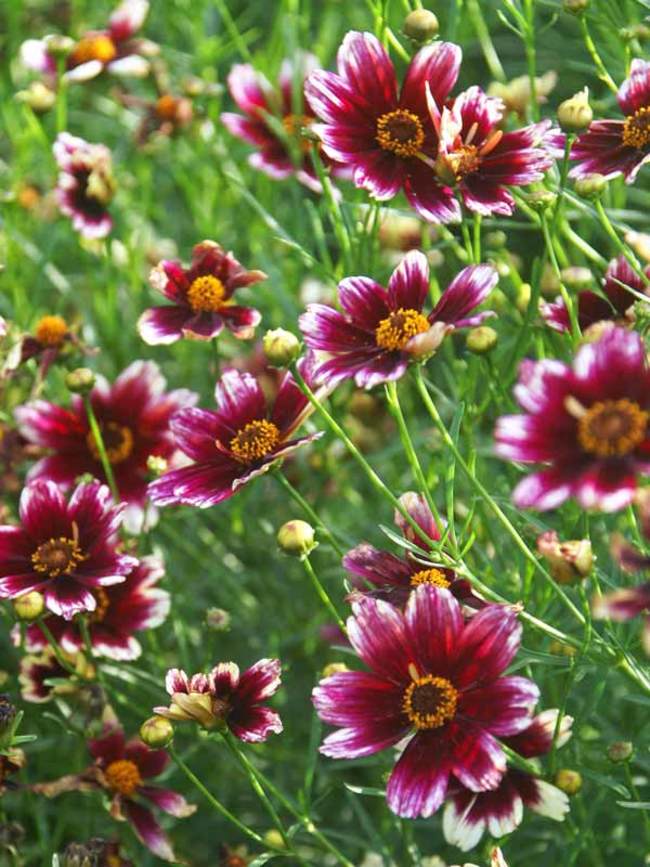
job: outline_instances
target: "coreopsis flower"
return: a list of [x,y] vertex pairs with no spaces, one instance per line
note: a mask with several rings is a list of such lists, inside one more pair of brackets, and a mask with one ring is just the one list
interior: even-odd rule
[[415,588],[403,611],[383,601],[367,598],[353,604],[353,616],[348,619],[348,635],[353,648],[371,671],[345,671],[323,679],[313,692],[313,702],[322,721],[341,727],[326,738],[319,751],[336,759],[364,757],[409,739],[390,776],[386,792],[389,808],[397,814],[409,818],[432,816],[444,801],[452,777],[475,794],[497,788],[506,770],[506,758],[497,738],[520,734],[527,726],[539,693],[534,683],[520,676],[501,676],[519,649],[521,630],[514,609],[489,604],[465,623],[460,605],[447,589],[426,584]]
[[[577,313],[578,323],[582,331],[597,323],[604,322],[614,322],[620,325],[632,323],[632,307],[639,300],[638,295],[648,295],[648,285],[631,267],[623,255],[609,262],[602,284],[602,295],[589,290],[577,292]],[[564,332],[570,330],[570,318],[563,299],[559,296],[554,302],[541,304],[540,313],[549,326],[557,331]],[[650,265],[645,271],[650,279]]]
[[278,659],[262,659],[240,674],[239,667],[233,662],[218,663],[208,674],[199,673],[188,677],[184,671],[177,669],[168,670],[166,681],[166,689],[171,698],[169,707],[162,706],[154,708],[154,713],[174,721],[192,721],[207,729],[227,727],[235,737],[245,742],[256,743],[265,741],[271,733],[282,733],[283,727],[279,715],[263,703],[276,693],[281,681],[281,667]]
[[[291,454],[297,449],[321,436],[321,432],[298,438],[292,436],[309,412],[309,403],[290,373],[286,373],[273,402],[269,406],[259,382],[249,374],[229,369],[215,385],[216,412],[198,408],[182,409],[173,416],[171,426],[178,448],[192,460],[192,464],[167,473],[149,485],[149,495],[153,503],[160,506],[183,504],[206,508],[228,499],[250,481],[269,470],[279,460]],[[308,358],[301,368],[302,375],[310,379]]]
[[[231,69],[227,81],[230,95],[242,114],[227,112],[221,114],[222,121],[231,134],[253,145],[257,150],[249,158],[249,164],[275,179],[282,180],[294,175],[303,185],[316,192],[323,191],[313,166],[310,154],[315,146],[310,130],[315,120],[315,113],[303,89],[304,78],[318,66],[317,58],[308,53],[302,53],[297,61],[283,60],[278,78],[278,87],[274,88],[264,75],[248,64],[237,64]],[[300,94],[295,93],[296,86],[300,88]],[[279,134],[279,125],[285,134]]]
[[[60,663],[51,647],[47,646],[41,652],[34,654],[27,654],[20,661],[18,678],[21,689],[21,696],[25,701],[35,703],[44,703],[56,696],[68,696],[80,690],[80,677],[84,680],[93,679],[95,672],[94,668],[81,653],[68,654],[64,652],[63,656],[70,667],[74,668],[75,675]],[[57,683],[51,683],[55,678]]]
[[305,92],[316,116],[324,122],[313,127],[321,140],[324,153],[330,158],[352,168],[355,185],[364,188],[377,200],[391,200],[403,189],[412,207],[425,219],[437,222],[448,222],[458,218],[458,206],[435,181],[432,167],[437,156],[438,136],[427,105],[425,86],[429,86],[432,98],[437,105],[444,105],[457,80],[461,57],[461,48],[451,43],[437,42],[420,49],[410,63],[399,96],[394,67],[385,49],[373,34],[352,31],[346,35],[338,53],[338,74],[321,70],[314,70],[306,81]]
[[[368,595],[388,601],[402,607],[415,587],[425,584],[447,588],[459,601],[472,607],[482,607],[483,601],[473,594],[470,582],[457,576],[453,569],[437,562],[425,540],[417,534],[401,513],[395,510],[395,522],[407,541],[420,547],[421,551],[418,556],[407,550],[404,556],[399,556],[366,543],[361,544],[346,553],[342,562],[344,568],[349,573],[354,590],[352,596]],[[424,497],[414,492],[408,492],[400,497],[401,503],[415,522],[434,543],[441,538],[441,531],[434,518]]]
[[28,334],[23,338],[21,350],[21,362],[26,361],[31,358],[41,358],[43,368],[47,370],[65,346],[74,340],[74,336],[68,324],[61,315],[45,315],[37,321],[32,334]]
[[[447,842],[465,851],[475,848],[486,831],[495,839],[514,831],[522,821],[525,807],[539,814],[557,821],[563,821],[569,810],[569,801],[567,795],[555,786],[518,768],[509,766],[498,787],[490,791],[478,793],[455,785],[445,806],[443,817],[443,831]],[[520,733],[503,739],[510,749],[527,759],[548,754],[552,749],[559,713],[558,709],[550,709],[537,715],[526,729]],[[562,747],[570,738],[573,719],[569,716],[563,716],[557,734],[556,747]]]
[[144,116],[136,131],[135,136],[137,143],[142,145],[154,135],[171,137],[185,130],[192,122],[194,115],[193,101],[187,96],[178,96],[168,92],[163,92],[153,101],[140,101],[135,97],[123,96],[121,100],[127,104],[135,105],[144,111]]
[[503,416],[498,420],[495,433],[497,454],[503,458],[527,464],[544,464],[545,468],[528,476],[514,489],[513,500],[519,508],[554,509],[571,497],[576,497],[582,507],[612,512],[625,507],[634,497],[638,475],[650,469],[650,441],[647,428],[650,409],[650,379],[643,342],[637,333],[612,327],[598,341],[580,347],[571,366],[552,359],[522,362],[515,396],[526,414]]
[[[169,613],[170,603],[169,593],[156,586],[164,574],[164,567],[160,558],[153,556],[143,557],[122,583],[93,590],[98,605],[91,614],[86,616],[86,624],[91,646],[95,655],[123,661],[131,661],[141,656],[142,648],[134,633],[154,628],[163,623]],[[45,623],[53,637],[65,652],[72,654],[84,649],[84,639],[77,622],[52,615],[46,617]],[[27,626],[25,633],[25,646],[30,653],[43,650],[49,645],[38,623]]]
[[586,132],[579,136],[571,148],[571,158],[578,163],[570,172],[571,177],[583,178],[596,173],[608,179],[623,174],[627,183],[633,183],[639,170],[650,158],[650,63],[636,58],[631,64],[629,76],[618,90],[617,98],[620,109],[625,116],[625,120],[593,120]]
[[194,247],[190,268],[184,268],[178,260],[162,260],[150,273],[150,284],[173,304],[151,308],[143,313],[138,322],[139,335],[150,345],[170,344],[184,337],[206,340],[219,336],[225,325],[236,338],[250,339],[262,317],[258,310],[233,304],[233,295],[237,289],[250,286],[265,279],[267,275],[259,270],[247,271],[235,258],[231,252],[226,253],[219,244],[212,241],[204,241]]
[[[166,382],[155,362],[135,361],[119,375],[112,385],[98,375],[89,399],[99,425],[120,497],[137,511],[145,504],[148,475],[147,460],[152,455],[169,460],[173,458],[176,450],[170,428],[170,419],[177,410],[193,405],[197,398],[196,394],[184,389],[165,392]],[[42,400],[37,400],[17,408],[14,412],[22,434],[29,442],[53,451],[33,467],[29,479],[43,478],[52,480],[64,486],[70,486],[78,476],[88,473],[106,483],[106,479],[81,396],[73,395],[70,409]]]
[[59,210],[71,219],[73,228],[86,238],[104,238],[112,229],[112,218],[107,208],[115,192],[115,182],[112,175],[112,159],[110,150],[104,144],[92,144],[78,137],[63,132],[58,135],[53,147],[53,153],[60,171],[55,192]]
[[404,374],[411,360],[433,353],[451,330],[478,325],[492,312],[472,313],[487,297],[498,281],[498,274],[492,266],[480,265],[465,267],[449,285],[434,308],[427,314],[423,308],[429,296],[429,264],[423,252],[413,250],[406,255],[390,277],[387,289],[366,276],[347,277],[339,283],[339,301],[343,312],[323,304],[310,304],[298,320],[307,346],[324,354],[327,358],[316,366],[315,379],[333,386],[352,377],[358,386],[367,388],[398,379]]
[[35,590],[43,593],[46,607],[52,612],[68,620],[81,611],[95,612],[100,604],[99,592],[101,588],[122,582],[137,565],[136,558],[118,552],[116,535],[122,520],[123,506],[112,505],[109,488],[96,482],[80,485],[71,493],[68,503],[54,481],[39,480],[25,486],[20,499],[20,526],[0,525],[0,598],[15,598]]
[[[148,0],[123,0],[111,14],[107,28],[99,31],[89,31],[73,44],[65,62],[64,80],[68,82],[82,82],[94,78],[105,71],[115,75],[142,77],[149,73],[149,63],[144,55],[150,52],[152,47],[149,43],[132,39],[133,35],[142,27],[149,8]],[[20,50],[21,60],[24,66],[49,77],[56,77],[58,70],[56,56],[47,38],[39,40],[30,39],[23,43]]]

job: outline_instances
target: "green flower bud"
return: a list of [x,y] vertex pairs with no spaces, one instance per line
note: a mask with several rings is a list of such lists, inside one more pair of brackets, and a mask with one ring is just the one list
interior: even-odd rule
[[572,266],[562,270],[561,275],[562,281],[566,287],[577,290],[582,289],[592,284],[593,280],[593,274],[589,268],[577,266]]
[[277,534],[277,542],[280,548],[283,552],[292,556],[302,557],[307,555],[312,551],[316,544],[315,539],[315,533],[313,527],[305,521],[299,520],[292,520],[284,524],[279,530]]
[[631,759],[634,752],[634,748],[632,743],[627,741],[619,741],[610,744],[607,749],[607,755],[610,761],[614,763],[623,763],[628,761]]
[[562,102],[558,108],[557,115],[560,126],[564,132],[571,133],[579,133],[585,131],[590,125],[593,119],[593,111],[589,103],[588,96],[588,87],[583,89],[572,97]]
[[88,368],[78,368],[66,374],[65,382],[68,389],[73,393],[88,394],[93,388],[95,384],[95,374]]
[[498,339],[498,335],[496,331],[488,326],[479,326],[470,330],[466,339],[466,345],[469,351],[479,355],[489,353],[496,346]]
[[35,113],[42,114],[50,110],[53,106],[56,100],[56,94],[42,82],[38,81],[34,81],[29,84],[28,89],[16,92],[16,99],[28,105]]
[[226,610],[214,607],[210,607],[206,613],[206,623],[207,627],[214,631],[225,631],[229,628],[231,620],[231,616]]
[[484,241],[487,248],[496,250],[505,248],[507,241],[507,236],[505,232],[501,230],[497,230],[486,233]]
[[522,315],[526,313],[531,300],[532,289],[529,283],[521,283],[516,292],[515,304],[516,308]]
[[582,778],[580,773],[574,770],[568,769],[561,769],[556,772],[554,779],[554,784],[562,791],[571,796],[576,794],[582,789]]
[[542,189],[529,193],[526,198],[526,199],[531,208],[538,212],[544,212],[554,206],[557,199],[557,194],[549,190]]
[[40,617],[44,610],[44,596],[38,591],[32,591],[18,597],[13,600],[13,607],[16,617],[20,620],[29,622],[35,620]]
[[592,174],[582,178],[577,179],[574,186],[575,192],[581,197],[587,199],[595,200],[599,198],[607,186],[607,180],[602,174]]
[[406,17],[403,24],[403,31],[406,36],[419,44],[423,44],[432,40],[436,37],[439,31],[439,23],[435,14],[429,10],[425,9],[418,9],[409,13]]
[[56,57],[67,57],[73,50],[75,46],[75,41],[71,38],[67,36],[59,34],[51,34],[44,37],[43,42],[48,53]]
[[282,368],[287,367],[299,357],[301,345],[299,339],[292,333],[286,330],[280,328],[267,331],[263,338],[263,348],[266,356],[270,364],[275,367]]
[[172,723],[166,718],[159,716],[152,716],[143,723],[139,732],[141,740],[149,747],[159,749],[168,746],[174,735],[174,729]]
[[578,16],[584,14],[589,5],[589,0],[563,0],[562,7],[565,12]]

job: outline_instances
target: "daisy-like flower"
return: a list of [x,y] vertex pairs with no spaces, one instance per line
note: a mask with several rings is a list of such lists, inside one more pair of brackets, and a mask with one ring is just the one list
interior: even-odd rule
[[104,144],[93,144],[62,131],[58,136],[53,146],[54,157],[60,170],[55,194],[60,212],[71,219],[73,228],[86,238],[104,238],[112,229],[112,218],[107,208],[115,192],[115,182],[112,175],[112,159],[110,150]]
[[[458,786],[454,788],[445,806],[443,817],[443,831],[447,842],[465,851],[475,848],[486,830],[494,839],[513,832],[522,821],[524,807],[553,820],[563,821],[569,810],[569,801],[567,795],[555,786],[518,768],[509,767],[498,787],[492,791],[477,793]],[[527,759],[547,754],[552,748],[559,713],[558,709],[550,709],[537,715],[522,733],[502,739],[512,750]],[[573,720],[570,716],[562,716],[555,747],[561,747],[570,739]]]
[[[171,426],[178,448],[194,462],[190,465],[167,473],[149,485],[149,496],[155,505],[184,504],[207,508],[229,498],[251,480],[268,471],[279,460],[291,454],[298,448],[320,437],[322,432],[299,438],[291,437],[309,413],[310,405],[290,373],[286,373],[272,404],[268,406],[262,387],[252,375],[229,369],[217,382],[215,388],[216,412],[197,408],[183,409],[173,416]],[[302,365],[301,374],[309,381],[311,377],[308,360]]]
[[596,342],[579,348],[571,367],[557,360],[523,361],[515,396],[526,414],[500,417],[495,431],[496,453],[503,458],[523,463],[545,464],[546,468],[523,479],[514,490],[513,499],[518,508],[555,509],[570,497],[576,497],[583,508],[597,508],[610,513],[623,508],[632,501],[637,485],[637,474],[650,472],[650,442],[648,428],[650,413],[650,377],[643,342],[637,333],[612,327]]
[[[25,655],[20,661],[18,678],[21,689],[21,697],[26,701],[34,703],[43,703],[49,701],[55,696],[69,696],[80,691],[80,681],[58,661],[54,652],[51,647],[47,646],[41,653]],[[94,666],[90,665],[82,654],[64,654],[63,655],[69,665],[75,669],[76,674],[85,680],[93,678],[95,674]],[[56,685],[50,682],[56,678]]]
[[[154,628],[162,624],[169,613],[170,603],[169,593],[156,586],[164,575],[164,565],[158,557],[150,556],[143,558],[121,584],[93,590],[98,605],[93,612],[86,617],[87,628],[92,648],[95,655],[123,661],[137,660],[143,649],[133,633]],[[44,620],[50,632],[65,652],[72,654],[83,649],[85,641],[76,621],[71,622],[51,614]],[[29,652],[41,651],[48,647],[48,641],[37,623],[27,626],[24,645]],[[20,633],[16,632],[15,639],[20,639]]]
[[261,659],[241,674],[238,666],[232,662],[218,663],[208,675],[200,673],[188,677],[184,671],[177,669],[168,670],[166,681],[166,689],[171,698],[170,707],[154,707],[154,713],[176,722],[192,721],[207,729],[227,727],[237,738],[245,742],[256,743],[265,741],[271,733],[282,733],[283,727],[279,715],[263,703],[276,693],[281,681],[281,665],[278,659]]
[[[446,588],[462,603],[479,608],[485,603],[473,594],[470,582],[457,576],[453,569],[437,563],[428,546],[399,512],[395,510],[395,522],[407,540],[423,549],[417,555],[409,551],[401,557],[366,543],[360,544],[346,554],[343,559],[343,566],[350,575],[354,589],[353,598],[360,594],[383,599],[402,607],[415,587],[425,584]],[[408,492],[400,497],[400,502],[432,542],[441,539],[441,533],[424,497],[414,492]]]
[[97,611],[99,592],[102,588],[125,581],[126,576],[137,566],[137,559],[116,551],[116,535],[122,520],[123,506],[113,506],[109,489],[97,482],[79,485],[72,493],[68,503],[54,481],[40,480],[25,486],[20,499],[20,526],[4,525],[0,527],[0,598],[15,598],[34,590],[43,592],[46,608],[69,621],[78,612]]
[[322,721],[342,727],[327,737],[319,750],[334,759],[366,757],[409,738],[390,776],[386,792],[389,809],[404,818],[429,817],[444,801],[451,777],[475,793],[497,788],[506,770],[506,758],[497,738],[518,734],[527,727],[539,693],[534,683],[520,676],[501,676],[519,649],[521,631],[514,610],[489,604],[465,623],[459,603],[445,588],[422,584],[410,595],[404,612],[383,601],[367,598],[353,604],[353,615],[348,621],[348,635],[352,646],[371,671],[344,671],[323,679],[313,692],[313,702]]
[[625,116],[625,120],[593,120],[587,131],[578,137],[571,149],[571,158],[579,163],[569,172],[572,177],[582,178],[592,174],[600,174],[608,179],[623,174],[627,183],[633,183],[639,170],[650,158],[650,63],[636,58],[630,66],[630,75],[619,88],[617,98],[620,109]]
[[[230,133],[254,146],[258,150],[249,157],[249,164],[275,179],[282,180],[293,175],[304,185],[315,192],[322,192],[321,184],[316,175],[310,155],[314,146],[313,136],[308,135],[315,118],[308,98],[302,91],[305,77],[318,67],[317,59],[309,53],[302,53],[297,62],[286,60],[282,63],[278,80],[279,88],[274,88],[265,76],[248,64],[236,64],[228,74],[228,89],[233,100],[243,114],[224,112],[220,118]],[[279,134],[278,126],[282,127],[284,135]],[[296,165],[296,156],[303,157]],[[301,93],[296,95],[297,86]]]
[[451,43],[437,42],[421,49],[412,59],[399,95],[393,64],[384,48],[373,34],[352,31],[346,35],[338,53],[338,74],[321,70],[313,71],[306,82],[305,93],[315,113],[325,123],[314,125],[326,155],[352,169],[355,184],[366,189],[377,200],[391,200],[403,189],[410,203],[423,218],[437,222],[448,222],[459,217],[458,205],[436,184],[432,168],[438,151],[438,136],[428,108],[425,87],[429,86],[431,96],[436,105],[444,105],[457,79],[461,58],[461,48]]
[[232,253],[224,251],[219,244],[212,241],[204,241],[194,247],[190,268],[185,268],[177,260],[163,260],[151,271],[150,280],[153,287],[173,303],[149,309],[139,318],[138,329],[143,340],[151,345],[170,344],[184,337],[206,340],[219,336],[225,325],[239,339],[250,339],[262,317],[258,310],[233,304],[233,295],[237,289],[252,285],[265,279],[267,275],[259,270],[247,271],[235,258]]
[[[172,460],[176,450],[170,428],[170,419],[177,410],[193,405],[198,397],[194,393],[184,389],[166,392],[166,382],[157,365],[150,361],[135,361],[121,373],[111,386],[99,375],[89,398],[98,421],[121,499],[138,511],[145,503],[148,475],[147,460],[150,455]],[[52,454],[39,462],[31,469],[29,479],[46,478],[65,486],[71,485],[78,476],[87,473],[107,482],[81,397],[74,394],[70,409],[42,400],[37,400],[17,408],[15,414],[21,432],[28,442],[52,450]]]
[[[602,285],[602,295],[588,290],[577,292],[577,314],[579,326],[583,331],[596,323],[613,321],[618,324],[630,324],[632,320],[630,315],[632,306],[640,299],[630,289],[641,295],[648,295],[648,286],[631,267],[623,255],[609,263]],[[560,296],[553,302],[540,305],[541,315],[550,327],[561,332],[570,331],[570,319],[565,303]],[[645,271],[650,279],[650,265]]]
[[323,304],[310,304],[298,321],[308,347],[327,355],[314,372],[316,379],[333,386],[352,377],[358,386],[367,388],[398,379],[404,374],[410,361],[435,352],[447,333],[455,329],[476,326],[493,314],[488,312],[470,314],[485,300],[498,281],[498,274],[492,266],[480,265],[465,267],[442,294],[441,298],[430,313],[424,313],[424,306],[429,294],[429,263],[421,251],[410,251],[393,272],[386,288],[366,276],[347,277],[338,286],[342,312]]
[[[104,71],[117,75],[143,77],[149,73],[149,63],[145,56],[154,46],[147,42],[133,39],[134,34],[142,27],[149,8],[148,0],[124,0],[111,14],[107,29],[87,32],[75,43],[66,59],[64,80],[68,82],[82,82],[94,78]],[[57,58],[51,51],[47,38],[42,40],[30,39],[23,43],[20,50],[21,60],[24,66],[49,77],[57,76]]]
[[23,338],[21,350],[21,363],[33,358],[40,358],[43,374],[49,368],[66,346],[72,343],[78,343],[68,324],[61,315],[45,315],[37,321],[32,334],[28,334]]

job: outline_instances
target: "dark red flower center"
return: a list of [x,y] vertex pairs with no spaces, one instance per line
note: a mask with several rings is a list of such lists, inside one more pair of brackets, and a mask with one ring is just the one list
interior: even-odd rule
[[264,419],[260,419],[248,423],[236,433],[230,442],[230,449],[237,459],[243,463],[252,463],[262,458],[274,450],[280,441],[280,431],[274,423]]
[[48,347],[58,347],[63,344],[68,333],[68,325],[62,317],[57,315],[46,315],[37,322],[34,333],[37,341],[42,345]]
[[187,292],[187,300],[193,310],[197,312],[216,312],[223,306],[226,293],[225,287],[220,279],[212,275],[201,275],[193,280]]
[[87,614],[87,620],[91,623],[98,623],[104,620],[110,606],[110,599],[107,592],[101,588],[95,588],[92,592],[96,602],[96,607],[94,611]]
[[411,338],[430,329],[430,323],[424,315],[415,309],[399,308],[381,321],[376,328],[375,333],[376,342],[379,347],[392,351],[403,349]]
[[69,57],[68,63],[71,68],[96,59],[103,63],[108,63],[116,57],[117,53],[117,49],[112,39],[107,34],[97,34],[84,37],[78,41]]
[[35,571],[46,575],[51,578],[55,578],[63,574],[69,575],[76,569],[77,565],[85,559],[76,539],[65,537],[52,538],[38,546],[36,550],[31,556],[32,565]]
[[133,794],[137,787],[142,784],[142,780],[138,766],[133,761],[126,759],[119,759],[110,763],[107,767],[104,773],[109,787],[120,794],[127,797]]
[[[130,428],[115,422],[100,423],[102,438],[108,459],[111,464],[118,464],[126,460],[132,454],[134,442],[133,434]],[[89,431],[86,437],[87,446],[96,460],[101,458],[92,431]]]
[[412,724],[418,729],[431,729],[441,727],[455,717],[458,698],[458,692],[448,679],[432,675],[425,675],[416,679],[409,684],[404,693],[402,707],[404,712]]
[[633,451],[645,439],[648,420],[648,413],[642,410],[637,403],[625,399],[615,401],[603,401],[595,403],[578,418],[578,438],[583,450],[601,457],[623,456]]
[[633,114],[627,117],[624,123],[622,136],[623,144],[629,147],[640,149],[645,149],[650,143],[650,107],[642,107]]
[[432,568],[419,571],[412,575],[410,579],[410,583],[412,587],[416,587],[425,584],[444,588],[448,588],[451,583],[442,570],[435,568]]
[[412,157],[418,154],[424,142],[425,135],[421,120],[417,115],[404,109],[398,109],[381,115],[377,121],[376,132],[376,140],[382,149],[392,152],[401,157]]

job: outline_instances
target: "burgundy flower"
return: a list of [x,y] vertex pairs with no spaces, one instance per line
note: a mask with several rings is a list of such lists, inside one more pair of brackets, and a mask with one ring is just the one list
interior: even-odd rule
[[[162,561],[153,555],[143,558],[121,584],[95,590],[94,594],[97,601],[97,607],[86,619],[93,654],[123,661],[138,659],[143,649],[133,633],[157,627],[167,618],[170,606],[169,594],[156,586],[165,573]],[[77,623],[53,615],[46,618],[46,626],[65,652],[72,654],[84,648],[84,640]],[[25,644],[28,651],[33,652],[47,648],[47,641],[38,624],[32,624],[26,629]]]
[[154,713],[174,721],[193,721],[207,729],[226,726],[236,737],[245,742],[256,743],[265,741],[271,733],[281,733],[283,729],[279,714],[261,703],[275,694],[281,683],[281,667],[278,659],[262,659],[241,674],[237,665],[231,662],[217,664],[208,675],[196,674],[188,677],[184,671],[177,669],[168,670],[165,687],[171,698],[170,707],[154,707]]
[[338,74],[319,70],[312,72],[305,85],[306,95],[315,113],[324,123],[313,127],[322,140],[325,155],[352,168],[355,185],[366,189],[378,200],[390,200],[403,189],[410,203],[423,218],[439,222],[448,222],[459,218],[458,204],[435,181],[433,170],[438,148],[438,135],[428,110],[425,86],[429,87],[432,98],[437,105],[444,104],[458,77],[462,49],[451,43],[437,42],[421,49],[410,62],[399,96],[393,64],[380,42],[371,34],[352,31],[346,35],[338,53]]
[[313,692],[313,701],[320,718],[342,728],[326,737],[320,751],[331,758],[356,758],[370,755],[410,738],[387,783],[388,806],[398,815],[411,818],[431,816],[443,802],[451,777],[475,793],[497,788],[506,770],[506,758],[496,737],[516,735],[529,725],[531,711],[538,698],[538,687],[524,677],[500,675],[513,659],[520,644],[521,631],[514,610],[489,604],[465,623],[459,602],[445,589],[423,584],[411,594],[404,612],[383,601],[367,598],[353,604],[354,616],[348,619],[348,636],[353,647],[371,672],[347,671],[323,679]]
[[[249,374],[230,369],[222,375],[215,388],[216,412],[197,408],[184,409],[174,415],[171,425],[177,446],[194,462],[190,465],[167,473],[149,485],[149,495],[154,505],[184,504],[207,508],[229,498],[251,480],[271,469],[274,463],[292,453],[298,448],[318,438],[321,433],[299,438],[291,438],[308,413],[310,405],[290,373],[286,374],[273,403],[269,406],[257,380]],[[309,379],[308,362],[302,366],[302,375]]]
[[647,368],[643,343],[637,333],[613,327],[598,342],[581,346],[571,367],[556,360],[524,361],[520,368],[520,378],[514,394],[527,414],[500,417],[495,432],[497,453],[500,457],[524,463],[543,463],[548,467],[521,480],[512,497],[518,508],[554,509],[574,495],[583,508],[596,508],[609,512],[623,508],[632,501],[636,488],[636,475],[650,471],[650,442],[647,429],[650,407],[650,373]]
[[[123,0],[110,16],[108,29],[87,32],[77,41],[66,60],[66,70],[63,77],[66,82],[82,82],[94,78],[104,71],[121,76],[146,76],[149,71],[149,64],[143,55],[149,52],[151,45],[143,41],[132,40],[133,35],[143,24],[149,8],[148,0]],[[22,63],[28,68],[50,77],[57,76],[57,59],[48,49],[48,40],[28,39],[20,48]]]
[[77,612],[97,610],[99,589],[122,582],[137,564],[136,558],[116,552],[116,534],[121,522],[123,507],[112,505],[109,489],[96,482],[80,485],[73,491],[68,503],[54,481],[39,480],[25,487],[20,498],[20,526],[0,526],[0,598],[15,598],[33,590],[43,592],[46,608],[69,621]]
[[[483,601],[473,594],[470,582],[457,576],[453,569],[437,563],[425,541],[418,535],[400,513],[395,511],[395,522],[407,540],[423,549],[420,555],[415,555],[409,551],[401,557],[365,543],[357,546],[343,557],[343,566],[350,575],[354,591],[352,598],[362,595],[368,595],[388,601],[397,606],[403,607],[414,588],[424,584],[447,588],[462,603],[479,608],[483,606]],[[412,492],[408,492],[400,497],[400,501],[414,520],[432,541],[438,541],[441,537],[441,532],[423,496]]]
[[[577,294],[577,312],[579,327],[583,330],[596,323],[606,321],[612,321],[618,324],[630,324],[630,309],[639,299],[627,287],[642,295],[647,295],[647,285],[630,266],[623,255],[609,263],[602,285],[602,295],[591,291],[582,291]],[[552,303],[541,304],[541,314],[549,326],[560,332],[567,332],[570,328],[570,318],[562,297],[559,297]],[[650,278],[650,265],[645,271]]]
[[64,350],[70,345],[79,343],[64,318],[58,315],[45,315],[38,320],[34,328],[34,333],[26,335],[23,339],[21,349],[21,363],[33,358],[39,359],[41,364],[41,375],[44,376],[51,365]]
[[650,656],[650,581],[634,587],[620,589],[604,595],[595,597],[592,604],[593,617],[597,619],[604,619],[608,618],[614,621],[621,622],[629,620],[639,616],[643,616],[643,624],[642,641],[645,652]]
[[72,220],[73,228],[86,238],[104,238],[112,229],[112,219],[107,209],[115,190],[115,184],[112,174],[112,160],[110,151],[104,144],[93,144],[62,131],[58,136],[53,146],[54,156],[60,171],[55,192],[60,211]]
[[[509,767],[497,788],[491,791],[477,793],[456,785],[445,806],[443,817],[443,831],[447,842],[465,851],[475,848],[486,830],[494,839],[513,832],[522,821],[524,806],[548,818],[562,822],[570,808],[567,795],[555,786],[518,768]],[[546,754],[551,751],[559,712],[556,708],[539,713],[522,733],[502,739],[513,750],[526,759]],[[572,717],[563,716],[556,742],[557,747],[564,745],[571,736]]]
[[[75,675],[59,663],[51,647],[46,645],[42,652],[35,654],[27,654],[20,661],[18,678],[21,688],[21,696],[24,701],[36,703],[43,703],[49,701],[56,695],[69,695],[78,691],[80,685]],[[85,678],[94,677],[94,669],[86,660],[82,654],[69,654],[63,653],[64,657],[70,666],[74,667],[77,674]],[[51,682],[56,678],[56,684]]]
[[267,278],[266,274],[260,270],[247,271],[234,257],[232,253],[225,253],[218,243],[206,241],[194,246],[191,266],[186,269],[176,260],[163,260],[151,272],[150,279],[151,285],[174,304],[149,309],[139,318],[138,329],[143,340],[152,345],[173,343],[183,337],[207,340],[218,336],[225,326],[238,338],[245,339],[251,338],[262,317],[257,310],[232,304],[233,293],[239,288],[249,286]]
[[623,173],[627,183],[633,183],[639,170],[650,158],[650,63],[635,58],[630,66],[630,75],[619,88],[617,99],[625,120],[597,120],[592,122],[588,130],[577,138],[571,149],[571,157],[579,163],[571,170],[570,175],[579,178],[598,173],[609,179]]
[[[112,386],[99,376],[89,398],[98,420],[121,499],[139,508],[145,503],[148,475],[147,460],[150,455],[172,460],[176,450],[170,430],[170,417],[181,408],[191,406],[198,396],[185,389],[165,392],[166,382],[156,364],[150,361],[135,361],[119,375]],[[16,409],[15,413],[21,432],[29,442],[52,450],[53,454],[36,464],[31,471],[29,478],[46,478],[69,487],[79,475],[87,473],[106,481],[94,439],[90,430],[82,399],[78,396],[73,396],[70,410],[43,400],[37,400]]]
[[[255,146],[257,151],[249,157],[249,164],[275,179],[281,180],[294,175],[303,184],[315,192],[321,192],[322,188],[314,170],[310,154],[314,145],[308,133],[315,119],[308,97],[301,93],[301,113],[296,113],[297,103],[294,89],[298,83],[302,92],[304,78],[318,66],[317,58],[307,53],[300,55],[297,63],[285,59],[280,70],[277,90],[272,86],[265,76],[248,64],[235,64],[228,75],[228,87],[231,97],[243,114],[227,112],[221,115],[222,122],[233,135]],[[270,115],[283,127],[285,137],[281,136],[269,120]],[[302,154],[302,160],[296,165],[295,154]]]
[[446,289],[432,311],[426,315],[423,309],[429,294],[429,263],[421,251],[409,251],[389,279],[387,290],[370,278],[362,276],[345,278],[339,285],[339,299],[343,312],[323,304],[310,304],[299,321],[307,346],[327,354],[328,358],[315,371],[316,379],[334,385],[353,377],[358,386],[369,388],[378,384],[398,379],[405,373],[410,359],[434,352],[446,334],[453,329],[475,326],[493,313],[485,312],[469,316],[487,297],[499,279],[496,270],[488,265],[471,266],[463,269]]

